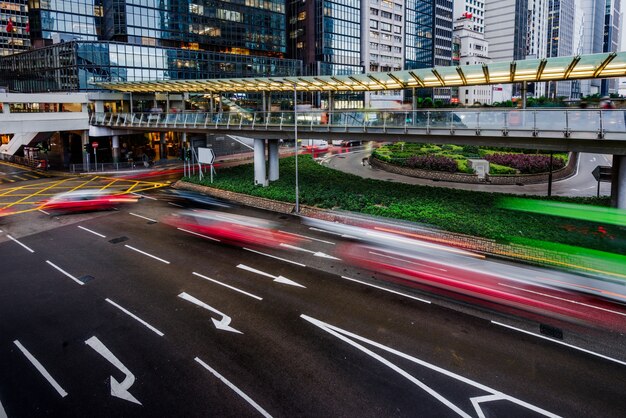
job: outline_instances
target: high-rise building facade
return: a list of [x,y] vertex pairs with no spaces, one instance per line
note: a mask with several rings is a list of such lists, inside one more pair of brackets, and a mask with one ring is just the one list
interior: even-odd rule
[[[581,54],[590,54],[603,52],[604,35],[604,26],[606,10],[606,5],[605,0],[576,0],[577,11],[582,15],[579,21],[581,28],[580,32],[582,36],[581,48],[578,52]],[[590,80],[581,80],[578,84],[580,87],[580,96],[586,96],[600,93],[601,87],[601,81],[596,79]]]
[[[30,15],[30,35],[37,49],[23,54],[11,60],[0,60],[0,85],[5,84],[14,90],[25,91],[93,90],[99,88],[96,83],[104,81],[132,81],[284,75],[295,75],[301,73],[300,61],[285,59],[287,51],[286,13],[284,0],[214,1],[210,3],[200,0],[173,0],[168,2],[151,0],[31,0]],[[38,64],[29,65],[30,60]]]
[[[614,52],[619,51],[621,30],[620,26],[622,21],[621,6],[621,0],[606,0],[604,27],[603,52]],[[604,79],[601,84],[601,95],[604,96],[618,93],[619,87],[619,79]]]
[[[575,7],[574,0],[548,0],[547,23],[547,57],[569,56],[574,55],[574,38],[575,16]],[[572,83],[568,81],[548,82],[547,96],[551,98],[563,97],[572,98]]]
[[[474,23],[467,15],[455,21],[454,36],[457,40],[459,47],[459,54],[457,65],[479,65],[491,62],[489,58],[489,44],[484,38],[484,34],[475,29]],[[492,92],[493,86],[489,85],[483,86],[463,86],[458,88],[458,97],[460,105],[471,106],[477,104],[492,104],[493,97]]]
[[484,33],[485,21],[485,0],[454,0],[454,8],[453,19],[465,18],[468,19],[471,25],[471,29],[480,33]]
[[30,49],[30,44],[29,33],[30,27],[28,13],[28,4],[27,0],[0,0],[0,56],[8,55]]

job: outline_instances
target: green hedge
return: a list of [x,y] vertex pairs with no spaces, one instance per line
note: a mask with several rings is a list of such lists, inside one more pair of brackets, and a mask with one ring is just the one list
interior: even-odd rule
[[[351,211],[427,224],[446,230],[508,242],[512,236],[586,247],[607,251],[626,253],[626,228],[603,225],[608,233],[596,233],[599,226],[593,223],[550,216],[519,212],[498,208],[499,199],[507,195],[389,182],[363,178],[328,168],[315,163],[311,156],[300,156],[299,161],[300,202],[305,205]],[[280,180],[271,183],[268,188],[253,185],[254,171],[252,164],[223,169],[219,169],[212,186],[206,178],[202,184],[222,189],[288,202],[295,202],[295,158],[289,157],[280,159]],[[609,198],[556,198],[552,200],[609,206]],[[194,177],[191,182],[199,182]]]
[[512,174],[516,174],[517,170],[513,168],[493,163],[489,163],[489,174],[492,175]]

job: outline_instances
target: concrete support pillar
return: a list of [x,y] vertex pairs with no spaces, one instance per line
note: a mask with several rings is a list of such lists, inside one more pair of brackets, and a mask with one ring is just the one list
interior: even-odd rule
[[214,95],[213,93],[210,93],[209,100],[209,109],[210,113],[214,113],[215,110]]
[[133,95],[131,91],[129,94],[129,112],[132,113],[133,113],[134,110],[133,105]]
[[159,147],[160,153],[160,159],[163,160],[167,159],[167,155],[166,136],[166,132],[160,132],[160,144],[159,142],[160,148]]
[[269,181],[275,181],[279,179],[279,139],[269,139],[268,142],[268,148],[269,170]]
[[169,93],[170,92],[166,93],[166,106],[165,113],[170,112],[170,104]]
[[522,84],[521,96],[522,98],[522,109],[526,109],[527,91],[527,81],[523,81]]
[[[83,167],[88,167],[88,166],[90,162],[89,159],[89,155],[85,150],[85,145],[90,143],[89,138],[89,132],[90,131],[86,130],[81,132],[81,149],[83,157],[82,162],[83,160]],[[87,169],[84,171],[88,171],[88,168]]]
[[218,94],[219,99],[218,110],[219,113],[222,113],[223,111],[222,93],[220,91]]
[[266,101],[267,92],[263,91],[262,94],[262,105],[261,109],[263,112],[267,111],[267,99]]
[[417,108],[417,92],[415,87],[413,87],[412,90],[412,110],[414,110],[414,112]]
[[120,160],[119,135],[113,135],[111,144],[112,150],[112,158],[114,163],[118,163]]
[[100,100],[94,102],[95,110],[96,113],[102,113],[105,111],[104,108],[104,102]]
[[[2,113],[7,114],[11,113],[10,112],[10,104],[8,103],[3,103],[2,106]],[[85,112],[87,111],[85,110],[84,110]],[[86,104],[85,105],[86,107]]]
[[268,92],[267,106],[266,109],[267,112],[271,112],[272,100],[272,93],[270,92]]
[[614,155],[612,161],[612,171],[611,194],[611,202],[613,207],[622,209],[626,209],[626,155]]
[[257,185],[267,186],[266,173],[265,145],[265,139],[254,139],[254,171],[255,175],[254,184]]
[[335,103],[334,102],[334,91],[329,91],[328,94],[328,110],[333,112]]

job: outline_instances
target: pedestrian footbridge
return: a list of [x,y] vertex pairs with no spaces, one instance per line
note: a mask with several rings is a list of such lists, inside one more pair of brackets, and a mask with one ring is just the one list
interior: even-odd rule
[[626,110],[576,109],[561,109],[437,110],[389,111],[383,110],[317,111],[243,112],[213,113],[188,112],[166,113],[93,113],[89,122],[93,126],[130,130],[158,132],[169,131],[227,134],[263,139],[275,139],[292,140],[296,135],[300,139],[350,139],[381,142],[398,141],[484,145],[563,151],[574,151],[626,155]]

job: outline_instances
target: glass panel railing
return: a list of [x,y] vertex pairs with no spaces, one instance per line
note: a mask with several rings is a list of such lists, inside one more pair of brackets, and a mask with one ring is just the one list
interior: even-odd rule
[[503,111],[497,111],[481,111],[479,118],[479,128],[485,130],[503,130],[506,125],[506,113]]
[[454,129],[471,129],[475,130],[479,128],[479,121],[481,112],[476,111],[454,111],[451,122]]
[[407,115],[407,126],[409,127],[421,129],[426,129],[428,124],[429,117],[428,112],[424,111],[410,111]]
[[568,129],[573,132],[600,132],[600,110],[593,109],[591,110],[573,109],[567,111],[568,121]]
[[602,127],[605,132],[617,132],[626,133],[626,112],[623,110],[602,110]]
[[437,129],[450,129],[451,125],[451,117],[454,112],[448,111],[430,111],[430,119],[429,124],[430,128]]
[[[533,110],[534,116],[536,121],[535,126],[538,131],[561,131],[565,132],[567,127],[567,123],[566,110],[541,110]],[[532,123],[530,127],[532,130]]]

